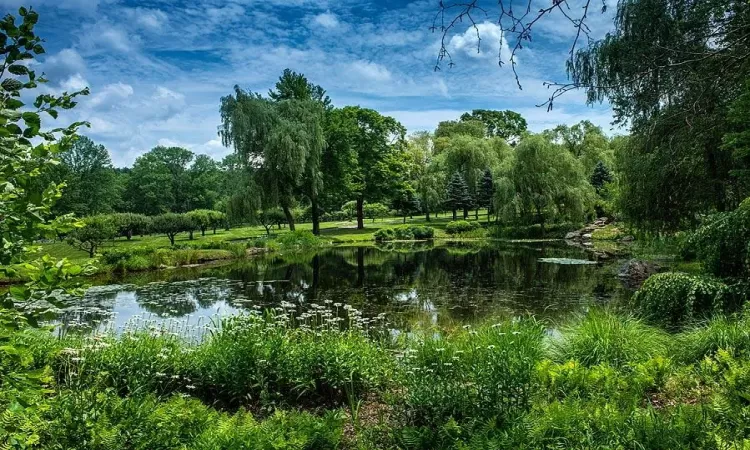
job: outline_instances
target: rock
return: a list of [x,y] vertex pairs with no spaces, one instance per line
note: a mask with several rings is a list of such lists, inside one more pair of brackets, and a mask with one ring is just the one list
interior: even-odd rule
[[579,231],[573,231],[568,233],[567,233],[565,237],[566,240],[573,240],[577,239],[581,237],[581,232]]
[[631,235],[628,235],[621,238],[621,242],[632,242],[636,239]]
[[648,277],[662,270],[661,266],[647,261],[637,260],[630,260],[622,267],[618,273],[618,278],[630,289],[638,289]]
[[593,247],[594,244],[591,242],[584,242],[583,245],[587,247]]
[[592,234],[590,233],[586,233],[588,234],[585,234],[581,237],[585,240],[591,240],[592,238]]

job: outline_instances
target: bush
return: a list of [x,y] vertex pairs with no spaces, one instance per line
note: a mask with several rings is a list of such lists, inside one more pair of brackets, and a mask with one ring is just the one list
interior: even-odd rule
[[396,240],[417,240],[432,239],[434,236],[434,229],[428,226],[406,225],[401,225],[403,226],[382,228],[376,231],[374,237],[376,241],[381,242]]
[[671,329],[675,329],[700,319],[704,319],[722,311],[726,302],[729,303],[729,292],[726,285],[720,282],[704,277],[690,275],[679,273],[661,273],[650,276],[633,297],[632,302],[637,312],[648,320]]
[[552,344],[553,359],[561,363],[571,360],[576,361],[588,367],[604,364],[617,368],[625,368],[631,365],[645,362],[652,358],[665,355],[667,348],[667,335],[658,329],[647,325],[632,317],[622,317],[606,311],[594,310],[576,322],[562,330],[562,336]]
[[477,222],[470,222],[463,220],[459,220],[457,221],[452,221],[446,225],[445,230],[447,234],[452,235],[460,234],[470,232],[481,228],[481,224]]
[[694,233],[688,239],[684,251],[689,254],[694,254],[703,264],[705,270],[714,275],[724,277],[750,277],[750,202],[746,200],[734,211],[727,213],[720,213],[712,216]]
[[296,249],[313,248],[321,246],[324,242],[319,237],[314,235],[312,232],[305,230],[297,230],[291,232],[280,234],[276,239],[281,248],[286,249]]

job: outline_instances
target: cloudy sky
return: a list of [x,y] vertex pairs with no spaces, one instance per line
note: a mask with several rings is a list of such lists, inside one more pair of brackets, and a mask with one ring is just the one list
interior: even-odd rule
[[[0,0],[0,4],[7,13],[21,5],[32,6],[41,14],[37,32],[46,39],[47,54],[40,66],[51,81],[47,89],[59,91],[90,87],[91,92],[66,119],[87,120],[92,126],[82,133],[107,146],[116,166],[130,165],[137,156],[158,145],[178,145],[219,158],[228,153],[217,137],[219,98],[232,92],[233,85],[265,93],[286,67],[302,73],[327,90],[336,106],[355,105],[372,108],[398,119],[411,131],[434,129],[440,120],[456,119],[463,112],[473,109],[511,109],[524,114],[534,132],[562,123],[572,124],[587,118],[612,134],[611,113],[607,105],[586,106],[582,93],[572,92],[557,101],[552,112],[536,107],[550,96],[543,81],[565,81],[564,63],[576,30],[558,14],[540,22],[532,43],[519,53],[518,64],[523,90],[519,90],[508,66],[498,67],[498,53],[507,54],[509,43],[500,42],[496,1],[487,1],[487,16],[477,14],[482,40],[479,54],[475,33],[464,25],[448,38],[447,45],[457,66],[434,71],[440,36],[429,31],[439,1],[435,0],[59,0]],[[611,15],[592,10],[589,21],[594,36],[601,36],[611,28]],[[570,0],[573,15],[578,0]],[[536,0],[542,5],[552,0]]]

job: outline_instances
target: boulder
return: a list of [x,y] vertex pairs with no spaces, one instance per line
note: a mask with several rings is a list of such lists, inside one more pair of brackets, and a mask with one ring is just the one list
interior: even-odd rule
[[581,236],[581,232],[579,231],[573,231],[568,233],[567,233],[565,237],[566,240],[575,240],[580,238]]
[[634,290],[639,288],[648,277],[661,271],[662,267],[654,263],[640,260],[630,260],[621,267],[618,273],[618,277],[623,283],[627,287]]
[[592,235],[591,233],[587,233],[582,236],[582,238],[586,240],[590,240],[592,239]]
[[628,235],[621,238],[621,242],[632,242],[636,239],[631,235]]

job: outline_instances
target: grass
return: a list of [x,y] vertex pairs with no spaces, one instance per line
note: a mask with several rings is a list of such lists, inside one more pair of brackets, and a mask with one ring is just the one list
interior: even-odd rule
[[[202,342],[183,339],[183,330],[161,330],[144,323],[122,335],[57,338],[41,330],[13,332],[9,344],[26,355],[3,366],[0,382],[0,412],[4,429],[12,428],[17,438],[33,432],[40,448],[88,448],[285,449],[384,448],[439,449],[490,448],[494,449],[581,448],[719,449],[744,447],[750,434],[745,423],[750,411],[746,397],[750,389],[750,316],[717,319],[703,326],[673,336],[628,316],[598,309],[561,327],[558,335],[545,333],[544,325],[528,317],[448,330],[429,328],[392,338],[384,325],[375,325],[350,308],[341,305],[313,306],[303,312],[286,303],[271,316],[247,315],[207,326]],[[41,371],[56,376],[26,409],[8,399],[20,398],[8,370]],[[32,385],[26,384],[23,398],[32,398]],[[343,322],[335,318],[346,310]]]

